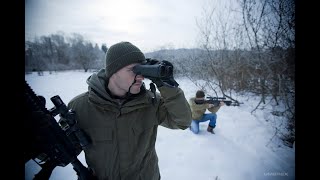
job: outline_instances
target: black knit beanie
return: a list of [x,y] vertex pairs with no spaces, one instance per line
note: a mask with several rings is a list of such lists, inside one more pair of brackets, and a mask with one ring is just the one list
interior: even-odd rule
[[205,97],[205,95],[204,91],[200,90],[199,89],[196,93],[196,98],[201,98]]
[[119,42],[119,43],[112,45],[108,50],[106,56],[106,74],[107,78],[109,78],[120,69],[130,64],[135,63],[141,63],[145,61],[145,57],[141,50],[129,42]]

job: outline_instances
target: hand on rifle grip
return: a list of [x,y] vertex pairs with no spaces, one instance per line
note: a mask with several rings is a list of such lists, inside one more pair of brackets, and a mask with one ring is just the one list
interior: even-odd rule
[[46,104],[46,99],[42,96],[40,95],[36,96],[38,97],[40,101],[43,106],[44,108]]

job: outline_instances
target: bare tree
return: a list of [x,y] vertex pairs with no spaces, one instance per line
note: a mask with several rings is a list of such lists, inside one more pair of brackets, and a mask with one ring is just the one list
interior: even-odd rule
[[[232,95],[231,92],[235,92],[244,91],[253,93],[260,96],[261,100],[252,111],[253,112],[257,109],[271,103],[276,106],[271,113],[285,117],[290,133],[290,138],[285,138],[293,144],[295,128],[294,127],[295,116],[294,103],[295,94],[294,83],[294,73],[295,45],[294,47],[295,22],[294,1],[288,0],[239,0],[237,4],[226,3],[219,6],[205,6],[203,16],[197,23],[200,32],[200,36],[199,40],[201,49],[206,50],[201,56],[189,57],[191,61],[187,61],[183,67],[185,72],[193,72],[198,77],[206,82],[198,85],[203,89],[210,89],[217,94],[221,93],[224,96]],[[286,105],[283,111],[280,105]],[[186,76],[193,77],[187,73]],[[281,119],[281,117],[275,119]]]
[[289,135],[284,139],[291,144],[293,143],[295,135],[295,105],[294,100],[295,96],[294,79],[294,73],[295,25],[295,1],[289,0],[240,0],[241,11],[243,16],[243,24],[251,49],[254,49],[257,55],[255,60],[261,68],[260,69],[259,73],[254,73],[255,76],[259,77],[259,84],[261,88],[257,91],[261,94],[261,102],[265,104],[265,95],[271,95],[273,100],[278,104],[280,100],[286,107],[280,114],[284,115],[288,120]]
[[106,55],[108,48],[106,44],[104,44],[106,43],[102,44],[101,48]]
[[71,37],[64,37],[63,33],[53,34],[49,36],[42,36],[39,38],[35,38],[33,42],[31,41],[25,41],[25,68],[26,72],[33,71],[38,71],[40,76],[44,70],[49,70],[50,72],[59,70],[74,69],[79,69],[81,68],[87,71],[91,68],[99,68],[104,67],[104,58],[105,54],[100,49],[97,44],[93,45],[90,41],[85,40],[81,34],[74,33]]
[[232,99],[232,94],[227,95],[226,91],[229,90],[233,83],[230,83],[230,73],[234,74],[238,73],[234,69],[234,65],[237,61],[232,61],[232,49],[234,49],[234,39],[235,31],[233,25],[235,20],[234,13],[224,13],[227,12],[232,12],[233,6],[229,1],[225,1],[225,3],[218,4],[217,6],[213,5],[206,6],[203,10],[203,16],[201,20],[197,20],[197,25],[199,29],[200,33],[200,47],[206,52],[200,57],[193,58],[198,62],[196,66],[192,66],[192,71],[197,71],[206,82],[206,86],[218,94],[222,94],[223,97],[228,97]]
[[33,43],[29,41],[26,42],[25,47],[25,70],[26,72],[30,71],[34,71],[38,72],[38,75],[43,75],[43,70],[45,69],[46,65],[42,58],[41,51],[41,45],[37,39],[36,38],[34,43]]

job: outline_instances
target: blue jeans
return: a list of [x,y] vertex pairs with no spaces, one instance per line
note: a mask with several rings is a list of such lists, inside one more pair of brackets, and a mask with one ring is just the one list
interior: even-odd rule
[[204,114],[202,118],[203,119],[197,120],[192,120],[191,124],[190,129],[193,133],[198,134],[199,132],[199,123],[201,122],[205,122],[209,120],[210,121],[209,124],[211,127],[215,128],[216,124],[217,115],[215,113],[212,113],[208,114]]

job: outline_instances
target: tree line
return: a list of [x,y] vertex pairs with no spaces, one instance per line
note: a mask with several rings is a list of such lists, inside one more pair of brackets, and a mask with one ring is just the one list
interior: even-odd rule
[[25,72],[38,72],[39,75],[41,75],[43,71],[49,71],[50,73],[53,71],[63,70],[82,69],[86,72],[90,69],[98,69],[104,67],[105,61],[105,54],[108,48],[107,48],[106,44],[102,44],[99,48],[98,44],[94,44],[90,41],[85,39],[82,35],[74,32],[71,36],[66,36],[62,34],[52,34],[47,36],[43,36],[36,38],[32,41],[25,41]]

